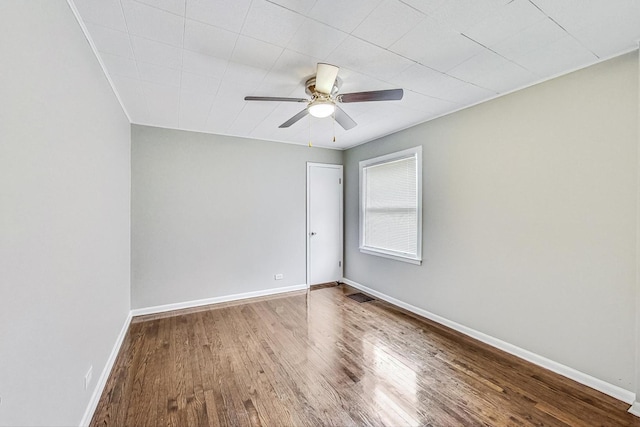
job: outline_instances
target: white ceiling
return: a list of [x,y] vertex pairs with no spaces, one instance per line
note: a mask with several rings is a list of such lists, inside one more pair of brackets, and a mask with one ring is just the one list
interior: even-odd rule
[[[640,0],[72,0],[129,116],[133,123],[294,143],[341,148],[350,147],[502,94],[636,48],[640,35]],[[314,73],[317,61],[339,65],[343,93],[403,87],[405,96],[399,101],[342,104],[343,108],[359,125],[346,132],[330,119],[304,118],[286,130],[277,127],[305,107],[302,103],[244,102],[245,95],[305,97],[303,81]]]

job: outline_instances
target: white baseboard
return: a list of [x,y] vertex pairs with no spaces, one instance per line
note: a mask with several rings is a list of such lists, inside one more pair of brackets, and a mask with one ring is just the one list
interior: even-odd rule
[[635,402],[636,395],[632,392],[589,375],[529,351],[483,333],[404,302],[363,285],[343,277],[342,282],[411,312],[438,323],[525,360],[592,388],[629,404],[633,404],[629,412],[640,417],[640,403]]
[[88,426],[90,423],[106,385],[108,379],[116,360],[118,354],[122,345],[132,319],[131,311],[129,312],[105,365],[97,382],[84,414],[80,423],[80,427]]
[[638,417],[640,417],[640,402],[636,401],[634,401],[628,411],[630,413]]
[[164,312],[197,307],[201,306],[246,299],[283,293],[302,290],[307,290],[308,284],[295,285],[250,292],[203,299],[169,304],[136,309],[130,310],[133,317],[137,316],[160,313]]

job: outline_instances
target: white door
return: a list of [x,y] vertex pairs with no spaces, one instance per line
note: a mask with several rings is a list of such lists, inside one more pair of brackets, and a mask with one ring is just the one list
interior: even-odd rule
[[307,283],[311,285],[341,280],[343,276],[342,258],[343,254],[343,166],[339,165],[308,163],[307,168]]

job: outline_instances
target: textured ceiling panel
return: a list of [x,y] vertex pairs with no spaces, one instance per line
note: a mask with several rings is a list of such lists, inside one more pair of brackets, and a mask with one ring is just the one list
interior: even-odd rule
[[[640,2],[634,0],[349,0],[86,0],[72,0],[133,123],[295,143],[340,148],[353,146],[410,126],[636,48],[640,35]],[[340,67],[341,93],[404,88],[403,100],[341,104],[342,109],[357,122],[357,126],[345,132],[331,117],[322,119],[307,116],[285,130],[277,127],[307,106],[303,103],[243,101],[245,95],[308,98],[303,83],[315,73],[317,62],[327,62]]]

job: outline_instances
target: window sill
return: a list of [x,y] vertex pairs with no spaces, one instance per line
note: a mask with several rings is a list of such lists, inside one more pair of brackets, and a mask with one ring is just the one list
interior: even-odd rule
[[420,258],[413,258],[385,252],[377,250],[366,248],[360,247],[359,249],[361,253],[382,257],[395,260],[417,265],[421,265],[422,261]]

